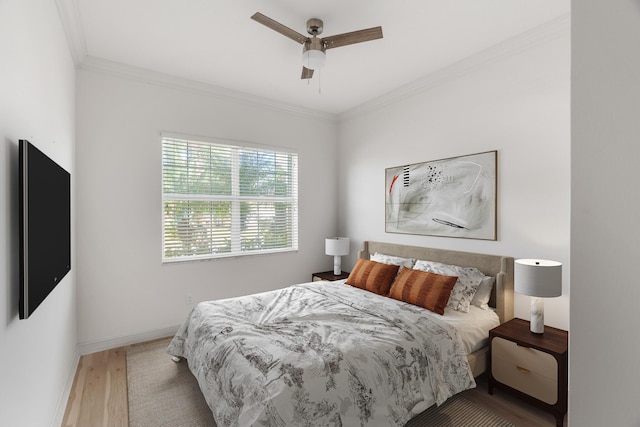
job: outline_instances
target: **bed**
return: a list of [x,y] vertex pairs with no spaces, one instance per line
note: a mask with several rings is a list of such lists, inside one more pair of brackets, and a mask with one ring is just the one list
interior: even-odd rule
[[[176,358],[187,360],[219,427],[256,425],[275,426],[303,425],[308,426],[403,426],[412,418],[434,404],[439,405],[455,394],[475,386],[474,377],[485,371],[487,362],[486,331],[478,333],[485,339],[468,344],[459,328],[451,323],[463,322],[465,315],[448,309],[441,316],[421,307],[340,282],[305,283],[249,296],[201,303],[195,307],[174,337],[166,351]],[[362,264],[376,255],[427,261],[476,269],[496,280],[488,303],[492,310],[474,310],[498,324],[513,318],[513,258],[500,256],[365,241],[358,256]],[[398,268],[394,281],[400,280],[402,269]]]

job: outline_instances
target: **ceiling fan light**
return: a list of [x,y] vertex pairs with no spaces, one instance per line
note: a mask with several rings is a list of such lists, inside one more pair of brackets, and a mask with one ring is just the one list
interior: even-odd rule
[[323,68],[325,64],[326,60],[326,56],[324,52],[320,50],[310,50],[303,51],[303,66],[309,69],[313,70],[317,70]]

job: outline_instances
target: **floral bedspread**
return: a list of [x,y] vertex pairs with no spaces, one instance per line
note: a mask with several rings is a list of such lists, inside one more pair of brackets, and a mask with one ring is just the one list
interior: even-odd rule
[[411,418],[434,404],[440,404],[454,394],[476,386],[463,347],[453,327],[420,308],[336,282],[315,282],[248,296],[200,303],[194,308],[169,345],[168,353],[186,359],[219,426],[402,426]]

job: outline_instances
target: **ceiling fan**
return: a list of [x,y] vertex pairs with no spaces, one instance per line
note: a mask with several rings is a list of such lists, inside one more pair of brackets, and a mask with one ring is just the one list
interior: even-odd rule
[[303,45],[303,66],[301,79],[308,79],[312,78],[314,70],[324,66],[326,49],[334,48],[357,43],[383,38],[381,26],[336,35],[322,38],[317,38],[323,31],[323,21],[316,18],[309,19],[307,22],[307,32],[311,37],[305,36],[258,12],[250,18]]

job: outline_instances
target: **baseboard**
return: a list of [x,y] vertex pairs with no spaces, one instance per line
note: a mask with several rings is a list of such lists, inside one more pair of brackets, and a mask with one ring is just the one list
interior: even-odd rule
[[115,337],[96,341],[79,343],[78,346],[79,355],[84,355],[119,347],[143,342],[175,335],[180,325],[175,325],[163,328],[145,331],[129,335],[119,337]]
[[56,414],[51,426],[52,427],[58,427],[62,425],[67,405],[74,381],[80,358],[79,346],[76,345],[73,357],[67,371],[67,378],[61,395],[58,400]]

